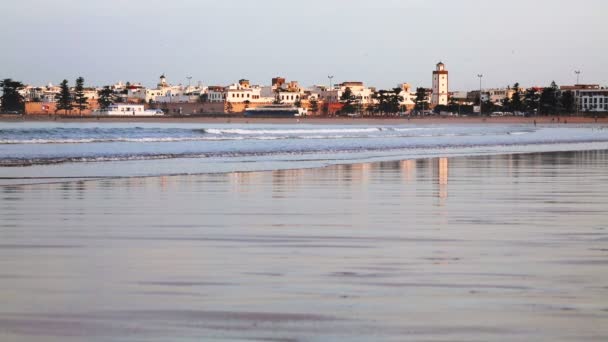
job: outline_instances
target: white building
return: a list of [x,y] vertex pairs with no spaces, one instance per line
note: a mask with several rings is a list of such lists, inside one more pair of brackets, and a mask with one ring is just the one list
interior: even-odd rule
[[282,103],[287,104],[292,104],[300,100],[301,96],[302,95],[298,92],[282,91],[278,91],[277,96],[278,100]]
[[412,92],[410,84],[406,83],[404,83],[399,85],[399,86],[402,90],[400,94],[399,94],[403,99],[400,103],[401,106],[405,106],[411,109],[414,105],[415,107],[416,93]]
[[369,87],[364,86],[363,82],[349,81],[351,82],[344,82],[331,89],[327,88],[324,86],[315,86],[310,90],[312,95],[325,102],[331,103],[335,103],[339,102],[346,89],[349,88],[353,96],[358,103],[365,105],[373,103],[373,97],[374,89]]
[[220,86],[209,86],[207,90],[207,101],[210,102],[224,102],[226,98],[226,91],[224,87]]
[[170,85],[167,80],[164,74],[160,76],[160,78],[156,88],[150,89],[147,88],[138,83],[123,87],[127,90],[127,99],[136,99],[147,103],[151,102],[162,103],[180,103],[197,102],[201,95],[205,93],[207,88],[200,85],[194,86]]
[[449,90],[448,81],[448,72],[445,68],[445,66],[441,61],[436,65],[436,69],[433,73],[432,94],[431,100],[431,104],[433,107],[439,105],[448,105]]
[[[495,104],[501,105],[506,98],[511,99],[515,93],[515,89],[507,88],[492,88],[488,89],[484,89],[481,97],[484,102],[490,101]],[[525,92],[525,89],[519,89],[520,94],[521,93]]]
[[608,112],[608,89],[601,89],[581,89],[577,91],[578,95],[577,102],[579,106],[579,110],[583,111],[596,112]]
[[125,115],[123,116],[130,115],[150,115],[144,109],[144,105],[130,104],[112,104],[106,110],[98,109],[93,112],[94,115],[120,115],[118,116]]

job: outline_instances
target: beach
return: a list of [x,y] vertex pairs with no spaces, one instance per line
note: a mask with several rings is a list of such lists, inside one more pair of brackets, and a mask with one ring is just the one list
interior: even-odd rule
[[349,164],[305,169],[92,180],[43,184],[2,186],[0,233],[0,341],[47,341],[326,341],[330,340],[381,341],[423,340],[428,341],[605,341],[608,337],[608,212],[607,150],[453,157]]

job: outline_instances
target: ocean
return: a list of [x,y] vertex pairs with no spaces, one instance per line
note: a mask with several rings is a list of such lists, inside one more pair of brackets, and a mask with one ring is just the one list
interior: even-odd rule
[[0,126],[0,341],[356,341],[607,341],[608,331],[608,130],[600,126],[460,125],[361,126],[352,125],[75,124],[18,123]]
[[533,125],[467,124],[445,125],[321,125],[299,124],[293,125],[225,124],[110,123],[25,123],[3,123],[0,127],[0,176],[3,183],[20,183],[44,177],[44,179],[148,176],[319,167],[336,164],[463,155],[475,155],[574,150],[604,149],[608,147],[608,127],[588,125],[549,125],[537,127]]

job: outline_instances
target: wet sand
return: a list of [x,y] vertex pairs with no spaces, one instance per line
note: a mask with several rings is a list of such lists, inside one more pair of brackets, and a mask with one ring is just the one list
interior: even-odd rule
[[608,151],[593,151],[445,158],[334,166],[316,169],[99,180],[48,184],[0,186],[0,340],[12,342],[37,341],[329,341],[607,341],[608,334]]

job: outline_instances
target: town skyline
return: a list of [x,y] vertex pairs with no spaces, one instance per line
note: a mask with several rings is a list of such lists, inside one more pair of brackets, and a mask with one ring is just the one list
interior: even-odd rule
[[[306,84],[301,82],[297,79],[281,74],[269,74],[266,78],[258,80],[243,76],[216,83],[196,79],[191,76],[177,77],[164,72],[151,75],[149,83],[141,80],[125,77],[104,83],[96,83],[85,77],[87,87],[94,87],[98,88],[123,83],[139,84],[147,87],[153,87],[157,84],[159,75],[163,75],[171,79],[175,85],[181,85],[185,87],[189,85],[212,86],[227,86],[236,82],[242,79],[246,79],[252,84],[265,85],[270,84],[270,80],[274,77],[286,77],[297,82],[306,87],[334,85],[351,82],[362,82],[367,86],[379,89],[389,89],[404,83],[407,83],[415,87],[432,88],[432,78],[428,75],[431,68],[427,68],[426,72],[428,81],[422,84],[418,84],[404,80],[393,84],[389,84],[380,86],[366,81],[359,78],[347,79],[342,79],[335,75],[329,75],[317,82]],[[487,84],[486,80],[492,76],[485,73],[473,75],[476,82],[471,88],[454,88],[452,85],[454,78],[453,74],[459,74],[450,68],[450,92],[459,91],[479,90],[479,75],[482,75],[482,85],[483,89],[505,88],[513,86],[515,83],[519,83],[521,87],[545,87],[554,82],[559,85],[592,84],[596,84],[604,87],[608,87],[608,83],[597,82],[593,77],[594,75],[589,76],[585,79],[585,75],[583,71],[579,70],[573,70],[570,81],[558,82],[556,78],[550,79],[545,82],[536,84],[526,84],[521,82],[516,78],[512,81],[505,84]],[[9,78],[21,82],[26,85],[34,86],[59,85],[65,78],[71,85],[77,77],[81,77],[87,73],[78,73],[68,78],[67,77],[40,83],[33,83],[19,77],[5,76],[0,77],[1,79]],[[330,81],[328,76],[332,76]],[[443,61],[438,61],[445,64]],[[576,74],[577,71],[581,74]]]
[[542,87],[554,81],[560,84],[575,84],[575,70],[581,70],[581,83],[608,84],[608,76],[601,62],[608,48],[591,37],[600,37],[604,30],[602,14],[608,12],[608,4],[595,0],[584,1],[584,6],[572,6],[564,1],[534,1],[513,0],[508,3],[464,1],[446,3],[438,1],[378,1],[372,5],[362,1],[354,1],[347,7],[337,1],[311,1],[305,6],[269,0],[261,3],[237,2],[182,1],[168,4],[155,1],[93,1],[85,3],[68,0],[49,2],[32,0],[4,4],[0,33],[5,48],[0,60],[2,78],[12,78],[30,84],[58,83],[64,79],[72,80],[79,76],[85,77],[88,84],[101,86],[121,80],[153,85],[162,72],[178,83],[187,84],[187,76],[206,85],[228,84],[243,77],[260,84],[279,74],[307,85],[326,84],[328,74],[342,81],[360,81],[383,89],[404,82],[425,87],[432,86],[427,71],[440,60],[450,66],[452,90],[474,89],[478,87],[477,74],[483,74],[486,87],[503,87],[517,83]]

